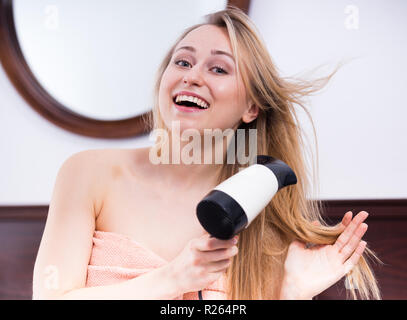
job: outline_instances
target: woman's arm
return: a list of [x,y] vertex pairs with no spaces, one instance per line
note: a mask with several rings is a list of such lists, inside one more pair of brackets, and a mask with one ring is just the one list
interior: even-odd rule
[[165,266],[153,270],[133,279],[116,284],[104,286],[89,287],[71,290],[57,298],[62,299],[93,299],[114,300],[112,299],[126,300],[130,299],[135,300],[171,300],[182,294],[177,292],[175,283],[173,281],[169,271]]
[[133,279],[112,285],[86,288],[87,269],[91,254],[93,243],[93,235],[95,228],[95,206],[97,209],[96,196],[99,191],[97,185],[104,180],[97,181],[106,170],[97,154],[99,150],[90,150],[75,154],[65,161],[58,172],[49,208],[47,220],[34,267],[33,288],[33,299],[171,299],[179,295],[169,269],[165,267],[159,268]]

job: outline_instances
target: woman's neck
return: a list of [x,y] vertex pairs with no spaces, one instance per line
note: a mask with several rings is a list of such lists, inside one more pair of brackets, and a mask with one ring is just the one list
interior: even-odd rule
[[[160,148],[160,155],[161,163],[157,164],[157,171],[160,175],[159,179],[162,181],[163,186],[173,187],[186,190],[190,190],[204,188],[214,188],[217,184],[218,178],[222,170],[224,161],[226,158],[227,146],[226,139],[222,139],[215,144],[212,140],[211,143],[205,143],[204,138],[200,136],[200,139],[195,138],[190,141],[184,141],[174,138],[169,135],[169,139],[163,142]],[[154,146],[150,150],[150,162],[158,161],[151,159],[157,150]]]

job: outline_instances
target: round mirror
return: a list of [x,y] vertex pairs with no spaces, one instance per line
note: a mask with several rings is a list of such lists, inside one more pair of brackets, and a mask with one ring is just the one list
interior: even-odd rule
[[205,0],[177,0],[131,1],[88,0],[82,1],[56,0],[51,1],[46,0],[0,0],[0,56],[3,66],[16,88],[34,109],[57,125],[76,133],[95,137],[112,138],[127,137],[142,134],[148,131],[144,118],[152,109],[154,78],[157,69],[166,52],[185,28],[193,24],[201,22],[204,15],[226,8],[228,3],[248,11],[249,1]]

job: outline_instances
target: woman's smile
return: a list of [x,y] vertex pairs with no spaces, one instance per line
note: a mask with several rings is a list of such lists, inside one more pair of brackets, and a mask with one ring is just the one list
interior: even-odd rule
[[174,95],[173,99],[174,105],[176,109],[182,112],[198,112],[207,110],[210,106],[209,102],[204,98],[198,94],[193,92],[185,91],[181,91]]
[[205,109],[193,106],[189,106],[177,105],[175,102],[174,104],[175,108],[179,111],[181,112],[196,113],[203,112],[207,110],[208,109]]

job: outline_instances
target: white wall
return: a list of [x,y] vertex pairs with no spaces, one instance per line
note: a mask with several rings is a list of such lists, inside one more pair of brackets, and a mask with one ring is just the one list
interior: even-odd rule
[[[312,105],[311,109],[317,130],[320,156],[320,183],[321,199],[385,198],[407,198],[407,189],[404,182],[407,178],[406,164],[407,160],[406,142],[407,130],[404,125],[407,113],[402,95],[406,88],[407,62],[403,58],[407,56],[406,29],[407,3],[401,0],[377,1],[352,1],[359,9],[359,30],[347,30],[343,24],[347,16],[343,11],[350,2],[339,0],[334,1],[298,0],[282,1],[252,0],[251,16],[260,30],[277,65],[285,76],[307,70],[326,62],[334,63],[340,59],[351,56],[360,56],[360,58],[343,67],[323,92],[311,99]],[[82,150],[98,148],[135,148],[149,145],[148,136],[126,139],[110,140],[84,137],[60,129],[36,113],[18,94],[0,66],[0,205],[15,205],[48,204],[57,172],[63,161],[72,154]]]
[[[311,98],[310,108],[316,125],[320,160],[320,198],[326,199],[389,198],[407,198],[407,141],[407,107],[405,97],[407,86],[407,2],[402,0],[356,0],[352,1],[342,0],[329,1],[323,0],[252,0],[250,15],[259,29],[276,64],[285,77],[309,70],[324,63],[330,63],[331,69],[324,69],[327,73],[342,59],[357,58],[342,67],[329,84],[321,93]],[[345,9],[349,4],[359,11],[359,29],[347,29],[345,22],[352,23],[351,13],[345,13]]]

